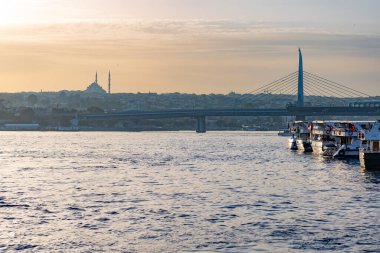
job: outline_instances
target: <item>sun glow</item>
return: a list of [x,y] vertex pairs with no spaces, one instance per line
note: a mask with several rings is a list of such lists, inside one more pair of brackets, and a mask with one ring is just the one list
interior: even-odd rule
[[28,8],[25,5],[24,1],[17,1],[19,0],[13,1],[6,1],[2,0],[0,3],[0,26],[4,26],[17,24],[21,23],[26,20],[27,14],[25,11]]
[[231,91],[246,92],[267,81],[278,77],[279,73],[290,73],[294,68],[294,54],[298,46],[304,47],[307,59],[305,67],[339,82],[350,84],[361,83],[366,92],[373,91],[376,95],[380,91],[376,85],[380,77],[379,64],[380,51],[378,47],[380,40],[379,30],[380,24],[376,10],[380,8],[380,0],[362,0],[368,4],[358,3],[354,0],[344,1],[344,9],[342,0],[333,0],[326,4],[315,1],[290,0],[285,2],[272,0],[127,0],[0,0],[0,91],[82,89],[94,71],[107,72],[111,69],[114,80],[114,91],[127,92],[147,91],[172,92],[227,93]]
[[2,1],[0,5],[0,25],[2,25],[2,26],[11,24],[13,19],[12,17],[16,14],[11,11],[13,6],[14,5],[10,2],[6,1]]
[[45,0],[32,1],[28,0],[14,0],[10,1],[4,0],[0,0],[0,26],[4,26],[21,25],[34,23],[38,21],[42,17],[48,13],[47,5]]

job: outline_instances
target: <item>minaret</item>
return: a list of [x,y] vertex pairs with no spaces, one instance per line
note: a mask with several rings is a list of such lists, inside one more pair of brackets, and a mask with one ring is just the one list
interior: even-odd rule
[[111,94],[111,74],[109,70],[108,83],[108,94]]
[[96,71],[95,82],[97,85],[98,83],[98,75]]

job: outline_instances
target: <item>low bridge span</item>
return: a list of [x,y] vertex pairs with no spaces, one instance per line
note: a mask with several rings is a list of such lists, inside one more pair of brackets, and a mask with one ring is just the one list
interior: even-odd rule
[[293,116],[297,117],[316,116],[380,116],[380,107],[306,107],[290,106],[285,109],[219,109],[197,110],[176,110],[154,111],[132,111],[113,113],[91,114],[85,115],[81,115],[81,119],[90,120],[116,120],[139,119],[152,119],[175,118],[193,118],[197,119],[196,132],[206,132],[206,117],[232,117],[236,116],[240,117],[249,116]]
[[210,116],[286,116],[288,110],[284,109],[214,109],[202,110],[196,109],[198,110],[176,110],[154,111],[132,111],[112,113],[94,114],[84,115],[84,118],[94,120],[101,119],[99,120],[108,119],[115,119],[138,118],[146,119],[165,118],[176,118],[193,117],[191,118]]

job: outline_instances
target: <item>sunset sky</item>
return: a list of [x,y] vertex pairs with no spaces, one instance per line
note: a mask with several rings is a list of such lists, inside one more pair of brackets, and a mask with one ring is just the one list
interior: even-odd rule
[[113,92],[149,92],[226,93],[231,91],[245,93],[297,70],[297,51],[300,46],[304,54],[305,70],[368,93],[380,95],[380,1],[374,0],[207,0],[16,0],[10,1],[0,0],[0,92],[81,90],[94,80],[95,71],[99,71],[99,83],[106,87],[108,69],[112,74]]

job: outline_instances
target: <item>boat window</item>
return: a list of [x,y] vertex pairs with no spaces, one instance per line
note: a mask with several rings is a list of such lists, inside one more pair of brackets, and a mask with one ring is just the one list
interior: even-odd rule
[[372,145],[373,149],[373,151],[379,151],[379,142],[378,141],[374,141]]

